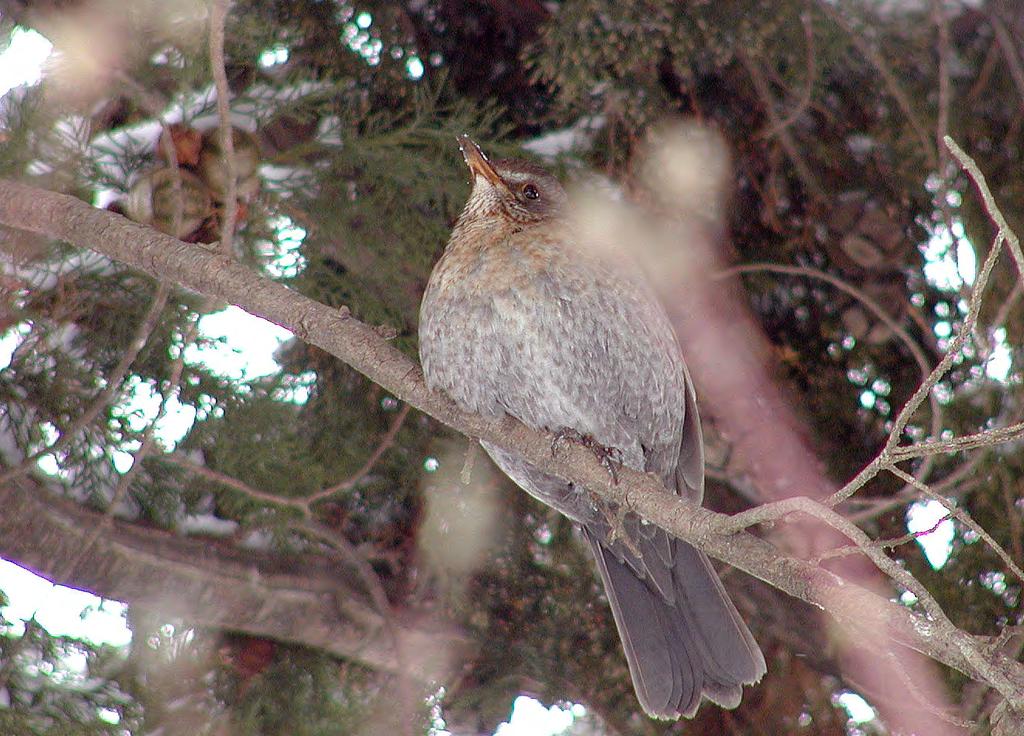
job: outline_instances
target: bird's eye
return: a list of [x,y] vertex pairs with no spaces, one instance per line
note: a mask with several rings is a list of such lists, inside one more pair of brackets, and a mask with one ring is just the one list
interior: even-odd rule
[[522,193],[527,199],[534,200],[538,199],[540,197],[540,193],[536,186],[532,184],[526,184],[522,189]]

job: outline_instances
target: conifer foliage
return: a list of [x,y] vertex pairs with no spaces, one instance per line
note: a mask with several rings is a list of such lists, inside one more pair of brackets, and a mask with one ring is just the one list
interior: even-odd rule
[[[0,0],[0,47],[30,28],[55,45],[39,83],[14,89],[0,100],[0,178],[74,197],[232,261],[362,323],[413,360],[420,294],[469,191],[455,136],[469,132],[493,157],[525,156],[692,234],[688,216],[714,251],[714,282],[753,331],[709,363],[754,354],[785,408],[784,428],[737,426],[737,409],[695,370],[708,444],[708,508],[736,514],[791,495],[768,459],[750,455],[747,433],[808,450],[807,472],[839,489],[868,466],[871,476],[818,519],[844,535],[841,545],[805,549],[770,524],[751,527],[778,551],[856,580],[944,631],[970,634],[977,648],[918,666],[907,647],[872,653],[868,621],[859,644],[814,606],[740,572],[726,572],[723,580],[765,652],[769,673],[734,712],[704,705],[693,722],[653,723],[639,711],[607,603],[572,526],[515,489],[462,434],[419,411],[297,332],[275,349],[273,370],[243,373],[201,358],[217,345],[208,325],[228,304],[98,253],[101,231],[74,245],[22,224],[0,202],[0,555],[58,582],[126,603],[133,642],[124,649],[56,636],[32,619],[22,629],[0,615],[0,734],[348,734],[493,733],[519,694],[587,709],[571,728],[578,734],[841,734],[894,732],[914,725],[929,733],[1024,733],[1024,667],[1019,664],[1024,551],[1024,256],[1014,233],[1024,232],[1024,8],[1012,0],[805,1],[437,0],[268,0],[144,2]],[[645,167],[666,126],[680,121],[722,144],[721,192],[692,206],[662,197]],[[874,718],[852,720],[850,692],[874,706]],[[949,534],[937,562],[918,542]]]

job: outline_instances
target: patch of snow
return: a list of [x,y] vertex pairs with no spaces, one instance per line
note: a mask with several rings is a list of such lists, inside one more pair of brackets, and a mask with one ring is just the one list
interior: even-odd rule
[[186,534],[200,534],[208,536],[223,537],[233,535],[238,528],[238,523],[234,521],[220,518],[210,514],[188,514],[176,520],[176,527],[179,532]]
[[594,134],[605,125],[605,117],[601,115],[583,117],[570,127],[544,134],[526,143],[521,147],[541,157],[552,159],[562,154],[573,151],[577,152],[586,150],[591,146]]

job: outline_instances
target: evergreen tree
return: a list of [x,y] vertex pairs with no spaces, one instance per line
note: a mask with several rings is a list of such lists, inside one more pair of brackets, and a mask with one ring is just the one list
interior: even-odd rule
[[[8,184],[0,183],[1,335],[11,358],[0,374],[0,555],[59,582],[127,602],[133,641],[125,650],[52,636],[31,620],[20,635],[0,618],[0,734],[205,734],[492,733],[519,693],[588,709],[572,733],[842,734],[895,732],[912,722],[1011,735],[1024,727],[1019,629],[1024,548],[1021,455],[1024,257],[1012,231],[1024,232],[1024,9],[1011,0],[888,3],[819,1],[417,0],[404,3],[236,0],[221,25],[224,2],[0,1],[2,38],[31,27],[56,45],[40,84],[12,90],[0,104],[0,177],[79,199],[185,241],[216,266],[182,287],[141,230],[132,230],[150,268],[128,266],[103,247],[128,232],[69,219],[86,243],[26,221]],[[570,524],[516,489],[455,429],[422,412],[412,372],[385,388],[320,342],[320,314],[287,313],[302,328],[276,352],[277,372],[259,377],[227,375],[194,358],[205,318],[225,308],[222,280],[237,265],[335,310],[339,342],[370,324],[350,354],[372,356],[380,339],[415,360],[418,300],[469,190],[455,135],[469,132],[491,156],[526,155],[591,188],[613,188],[640,213],[651,237],[682,231],[713,248],[717,273],[703,274],[727,308],[700,318],[723,329],[750,320],[749,340],[695,361],[708,442],[708,508],[732,514],[790,495],[817,495],[796,478],[820,478],[840,485],[873,466],[871,480],[834,509],[865,536],[859,544],[893,569],[863,571],[860,556],[815,546],[809,527],[755,528],[778,552],[851,577],[924,620],[933,601],[976,648],[942,657],[933,682],[904,648],[870,652],[882,624],[865,618],[859,644],[830,629],[830,613],[742,573],[725,573],[725,583],[765,652],[769,673],[734,712],[704,704],[695,720],[666,725],[641,715],[602,588]],[[726,396],[707,380],[709,364],[735,365],[746,354],[767,365],[786,410],[776,425],[736,423],[744,406],[775,406],[773,393]],[[956,531],[947,563],[935,570],[908,531],[908,518],[930,502],[942,503]],[[696,202],[669,197],[650,174],[650,163],[697,171]],[[709,156],[721,142],[730,159],[672,159],[671,122],[684,120]],[[1002,213],[995,217],[944,136],[971,154]],[[878,719],[854,725],[840,701],[854,691],[878,708]],[[925,447],[892,462],[870,465],[895,429],[897,443]],[[287,310],[289,294],[264,287],[252,296]],[[785,478],[772,465],[781,456],[809,458]],[[179,439],[167,419],[182,412],[196,417]],[[768,579],[798,569],[747,561]],[[671,237],[667,263],[695,244]],[[939,627],[919,635],[954,649]],[[85,673],[65,673],[70,656],[85,660]],[[946,355],[950,362],[935,382],[922,383]]]

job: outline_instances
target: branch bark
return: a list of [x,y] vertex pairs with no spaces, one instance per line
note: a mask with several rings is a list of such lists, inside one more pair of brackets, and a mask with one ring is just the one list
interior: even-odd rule
[[[975,638],[945,622],[933,620],[845,580],[829,570],[781,552],[776,547],[746,531],[728,533],[730,517],[690,505],[668,493],[654,477],[622,468],[618,485],[610,486],[607,472],[587,449],[571,445],[556,457],[551,454],[551,436],[530,430],[512,419],[490,420],[462,412],[447,397],[427,391],[418,365],[392,347],[370,326],[258,275],[233,260],[195,245],[190,245],[64,195],[0,180],[0,223],[89,248],[162,279],[167,279],[210,297],[229,302],[292,331],[296,336],[335,355],[399,398],[465,435],[486,440],[521,454],[545,472],[572,479],[707,552],[777,588],[826,610],[848,632],[857,632],[865,647],[885,649],[889,639],[991,685],[1017,710],[1024,709],[1024,666],[999,652],[983,649]],[[4,541],[0,550],[22,561],[45,555],[38,545],[25,544],[8,550]],[[186,577],[184,592],[175,592],[179,606],[199,606],[204,602],[188,591],[195,588]],[[291,621],[303,621],[293,613],[275,624],[286,632]],[[2,490],[9,503],[18,491]],[[75,572],[80,586],[88,571]]]
[[[0,489],[4,512],[0,515],[0,554],[53,581],[140,606],[200,626],[231,630],[315,647],[387,672],[398,670],[393,641],[382,616],[361,583],[359,573],[340,564],[337,559],[311,555],[286,556],[238,548],[220,540],[192,538],[117,520],[52,495],[31,477],[14,478]],[[468,645],[468,639],[447,625],[424,625],[414,622],[398,626],[402,651],[422,655],[407,659],[412,673],[425,682],[443,674],[447,659]],[[90,533],[102,523],[109,525],[105,533],[93,540]]]

